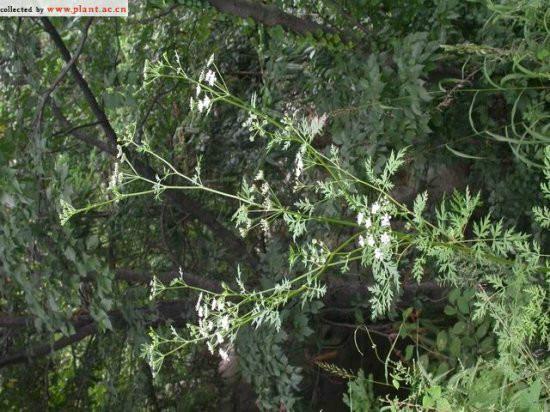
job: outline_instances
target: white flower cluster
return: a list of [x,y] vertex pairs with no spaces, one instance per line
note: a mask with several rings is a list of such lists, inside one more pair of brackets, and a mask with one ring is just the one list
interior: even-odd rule
[[211,87],[215,84],[217,79],[216,76],[215,72],[209,69],[206,73],[204,77],[204,81]]
[[[274,212],[274,204],[272,198],[271,199],[272,191],[270,185],[265,179],[263,170],[259,170],[254,179],[254,181],[251,186],[244,180],[240,196],[247,202],[242,202],[239,208],[232,217],[236,221],[236,225],[242,237],[246,237],[249,231],[252,227],[253,221],[249,216],[249,209],[250,205],[261,202],[261,210],[267,214]],[[269,220],[263,216],[259,221],[260,226],[266,235],[269,235]],[[256,200],[258,195],[261,200]]]
[[357,224],[367,229],[367,235],[359,235],[358,242],[360,247],[364,248],[368,247],[373,253],[375,260],[382,260],[387,257],[391,244],[392,239],[391,234],[391,216],[388,212],[388,205],[387,201],[378,201],[358,213],[356,218]]
[[198,100],[197,107],[197,109],[199,112],[200,113],[204,112],[208,112],[209,109],[211,104],[211,100],[209,96],[205,94],[203,99],[202,100]]
[[194,331],[198,338],[206,340],[208,349],[213,354],[217,348],[218,352],[223,361],[228,359],[228,353],[223,346],[225,342],[233,343],[236,333],[232,326],[233,318],[237,313],[238,309],[232,302],[228,301],[222,296],[204,294],[201,292],[195,307],[198,317],[198,327],[192,326],[192,331]]
[[119,185],[122,183],[123,179],[123,175],[121,171],[120,170],[119,162],[117,160],[114,165],[114,169],[109,181],[108,190],[112,191],[116,191]]
[[299,179],[303,172],[304,168],[304,155],[306,150],[306,146],[302,145],[299,150],[296,156],[295,161],[295,167],[294,172],[296,180],[297,179]]
[[[191,97],[190,100],[190,109],[193,110],[196,108],[200,113],[208,113],[211,107],[213,100],[207,93],[203,85],[207,85],[212,88],[217,82],[217,77],[215,71],[209,68],[212,64],[213,60],[213,56],[212,55],[207,64],[206,69],[203,70],[200,75],[196,87],[195,98]],[[201,92],[204,92],[202,99],[201,96]]]
[[149,296],[149,300],[154,300],[156,296],[160,295],[165,289],[165,287],[164,286],[156,276],[153,276],[149,283],[149,287],[150,291]]
[[257,96],[254,92],[251,98],[250,106],[251,110],[248,111],[248,116],[246,120],[241,124],[243,128],[247,129],[250,133],[249,140],[253,143],[257,135],[261,135],[260,136],[265,138],[266,132],[265,128],[268,124],[266,119],[260,116],[255,112],[257,105]]
[[[198,325],[189,325],[190,331],[194,341],[205,341],[211,354],[217,352],[224,362],[229,356],[227,348],[231,348],[239,329],[243,326],[249,324],[257,328],[263,325],[275,328],[279,332],[283,324],[280,314],[280,308],[286,304],[293,295],[293,289],[296,285],[292,281],[285,278],[272,288],[259,292],[246,290],[240,276],[240,269],[236,280],[240,290],[241,296],[245,296],[244,301],[237,303],[227,300],[225,292],[235,293],[227,288],[223,294],[213,294],[201,292],[195,306],[198,319]],[[326,292],[326,286],[320,284],[317,278],[313,276],[308,276],[300,297],[302,304],[322,297]],[[239,313],[239,309],[244,302],[252,306],[243,317]]]
[[243,203],[239,207],[233,216],[233,220],[235,220],[237,229],[238,228],[240,236],[244,238],[246,237],[248,233],[252,226],[252,220],[249,216],[249,209],[247,205]]
[[249,139],[252,143],[255,140],[257,123],[258,116],[254,113],[249,113],[249,114],[246,120],[242,123],[242,127],[248,129],[251,133]]
[[[122,165],[128,162],[123,146],[117,143],[117,149],[116,160],[114,165],[114,169],[109,181],[108,188],[109,191],[113,192],[115,198],[115,202],[119,202],[117,201],[120,200],[121,194],[120,188],[124,180],[124,175],[121,169]],[[123,133],[122,141],[124,144],[128,144],[133,141],[133,133]]]
[[330,253],[330,251],[323,241],[316,239],[312,239],[311,243],[307,244],[305,247],[300,250],[302,262],[307,268],[321,267],[325,264]]

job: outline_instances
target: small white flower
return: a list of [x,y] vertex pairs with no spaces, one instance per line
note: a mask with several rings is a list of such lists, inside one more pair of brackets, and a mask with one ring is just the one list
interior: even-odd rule
[[197,84],[195,94],[196,97],[198,97],[201,91],[201,87],[200,84]]
[[217,332],[215,336],[216,336],[216,340],[217,344],[219,344],[223,343],[223,337],[221,333]]
[[379,211],[381,207],[379,203],[378,202],[374,202],[376,203],[372,204],[371,211],[372,215],[373,214],[379,213],[377,212]]
[[258,180],[263,180],[264,178],[264,173],[262,169],[260,169],[257,174],[255,178],[255,180],[260,181]]
[[109,182],[108,189],[111,190],[115,190],[120,183],[121,183],[123,179],[123,175],[122,174],[119,170],[119,164],[117,160],[114,165],[114,170]]
[[269,233],[269,222],[265,219],[261,219],[260,222],[261,227],[264,233],[267,234]]
[[376,248],[374,252],[374,255],[375,259],[380,260],[382,260],[383,256],[383,252],[378,248]]
[[302,155],[303,154],[299,153],[296,159],[296,165],[295,174],[296,178],[299,178],[303,171],[304,166],[303,161]]
[[198,299],[195,307],[196,311],[198,311],[202,301],[203,295],[203,293],[201,292]]
[[390,243],[391,238],[389,234],[387,233],[383,233],[380,239],[380,240],[382,244],[386,244]]
[[242,125],[244,128],[248,128],[251,132],[253,129],[253,124],[255,121],[257,117],[257,115],[255,114],[250,114],[246,121],[243,122]]
[[372,221],[370,217],[366,219],[364,223],[364,225],[368,230],[372,225]]
[[357,224],[360,225],[363,223],[364,219],[364,214],[363,212],[359,212],[357,215]]
[[220,348],[219,350],[219,354],[222,360],[224,361],[228,361],[229,359],[229,354],[224,349]]
[[205,81],[208,85],[212,86],[215,84],[216,80],[216,75],[214,71],[210,70],[209,69],[205,76]]
[[365,241],[364,237],[360,235],[358,239],[358,244],[359,242],[360,247],[364,247],[365,245]]
[[209,109],[211,102],[211,100],[209,96],[207,95],[205,95],[203,99],[198,101],[197,106],[198,111],[201,113],[204,111]]
[[205,95],[202,101],[203,107],[204,109],[208,109],[210,107],[211,101],[210,97],[207,95]]
[[230,326],[229,316],[223,316],[220,324],[222,329],[225,330],[229,330]]
[[385,214],[382,218],[381,221],[381,225],[382,227],[386,227],[390,226],[390,224],[391,216],[389,214]]
[[212,299],[211,306],[211,310],[214,311],[217,309],[218,305],[218,303],[216,299],[214,299],[216,298]]
[[371,235],[369,235],[367,239],[367,242],[368,246],[373,247],[375,245],[375,241],[373,236]]

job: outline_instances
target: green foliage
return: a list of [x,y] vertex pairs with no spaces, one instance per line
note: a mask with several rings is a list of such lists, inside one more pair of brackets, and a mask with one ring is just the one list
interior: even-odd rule
[[344,403],[349,407],[350,411],[366,411],[375,410],[376,404],[371,380],[365,379],[364,372],[360,370],[355,379],[350,381],[348,384],[348,390],[344,397]]
[[237,343],[237,352],[241,358],[240,368],[245,380],[252,385],[258,398],[257,403],[262,410],[278,410],[282,405],[291,410],[295,408],[298,400],[297,393],[302,377],[300,368],[291,365],[283,350],[284,341],[288,338],[283,334],[274,333],[267,328],[260,327],[253,332],[243,333]]
[[[221,410],[243,381],[254,391],[254,403],[262,410],[304,410],[324,408],[316,403],[326,376],[347,382],[334,396],[351,410],[545,410],[548,406],[549,295],[550,161],[548,110],[550,71],[548,8],[544,1],[410,1],[406,5],[391,1],[279,1],[255,3],[321,23],[327,31],[296,35],[286,26],[269,27],[261,22],[227,15],[202,1],[152,1],[135,4],[130,20],[95,19],[77,65],[119,141],[104,133],[108,126],[69,74],[58,84],[40,114],[36,106],[64,67],[54,46],[36,21],[7,19],[0,29],[0,323],[0,368],[15,353],[33,366],[11,365],[2,370],[0,403],[4,409]],[[69,50],[77,50],[84,20],[54,20]],[[95,330],[70,345],[59,345],[91,323]],[[35,356],[36,348],[59,342],[48,359]],[[324,332],[338,333],[351,332],[331,347]]]

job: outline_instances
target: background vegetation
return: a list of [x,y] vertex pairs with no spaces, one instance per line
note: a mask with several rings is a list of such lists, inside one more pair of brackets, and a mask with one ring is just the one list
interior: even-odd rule
[[541,411],[549,408],[549,310],[550,144],[550,10],[545,0],[301,1],[150,0],[131,4],[129,19],[5,19],[0,20],[0,403],[2,410],[336,410]]

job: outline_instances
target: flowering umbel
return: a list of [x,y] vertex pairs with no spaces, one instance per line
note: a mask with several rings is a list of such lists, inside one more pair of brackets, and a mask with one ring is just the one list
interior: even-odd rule
[[189,106],[191,110],[197,110],[198,112],[207,114],[210,110],[212,104],[216,99],[215,92],[213,89],[217,84],[217,76],[215,71],[210,68],[213,64],[214,57],[212,55],[208,61],[206,68],[201,72],[198,80],[196,83],[194,96],[191,97]]
[[369,207],[365,197],[359,207],[360,209],[357,213],[356,219],[357,225],[364,231],[358,237],[358,243],[360,247],[364,249],[363,262],[366,263],[370,256],[379,261],[390,257],[391,252],[390,250],[392,237],[390,233],[391,229],[391,216],[389,213],[390,207],[388,201],[374,201]]

